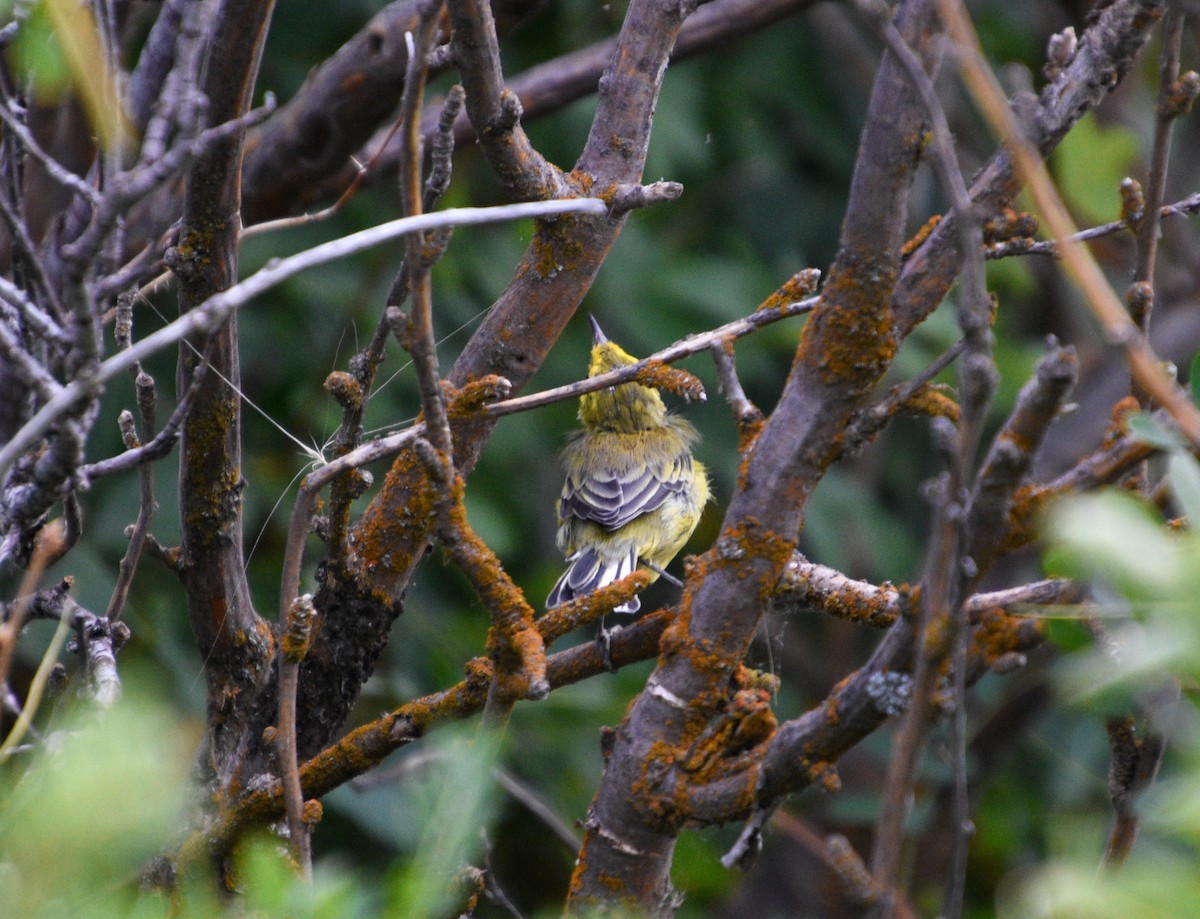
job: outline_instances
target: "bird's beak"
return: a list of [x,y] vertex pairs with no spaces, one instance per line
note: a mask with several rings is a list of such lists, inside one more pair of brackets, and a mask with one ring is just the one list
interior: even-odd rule
[[599,324],[593,315],[589,314],[589,319],[592,329],[593,342],[594,346],[600,345],[609,341]]

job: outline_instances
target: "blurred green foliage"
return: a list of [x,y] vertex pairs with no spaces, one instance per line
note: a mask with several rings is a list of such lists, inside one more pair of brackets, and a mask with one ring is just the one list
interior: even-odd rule
[[[1168,746],[1167,767],[1136,804],[1141,831],[1127,862],[1117,870],[1097,872],[1097,853],[1102,849],[1105,824],[1095,813],[1055,837],[1046,860],[1009,891],[1000,914],[1005,917],[1077,917],[1137,919],[1196,915],[1200,906],[1200,746],[1200,712],[1195,691],[1200,673],[1200,534],[1193,529],[1169,534],[1163,531],[1158,513],[1128,493],[1111,491],[1068,499],[1056,508],[1048,523],[1055,542],[1052,569],[1089,581],[1099,597],[1103,614],[1097,625],[1097,640],[1086,650],[1062,659],[1056,679],[1067,701],[1087,712],[1139,715],[1138,731],[1164,731]],[[1144,414],[1133,427],[1147,440],[1168,449],[1167,478],[1174,505],[1192,521],[1200,519],[1200,464],[1175,435]]]

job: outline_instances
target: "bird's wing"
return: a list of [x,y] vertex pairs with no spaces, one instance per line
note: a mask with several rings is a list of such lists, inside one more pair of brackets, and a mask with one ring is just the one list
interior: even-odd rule
[[692,477],[692,461],[690,455],[682,454],[658,468],[641,467],[622,472],[591,471],[580,476],[568,475],[560,498],[559,515],[564,520],[571,517],[592,521],[612,532],[642,515],[657,510],[669,497],[685,490]]

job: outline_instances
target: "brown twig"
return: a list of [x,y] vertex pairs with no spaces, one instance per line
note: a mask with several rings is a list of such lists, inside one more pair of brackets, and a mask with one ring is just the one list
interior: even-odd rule
[[1166,747],[1166,737],[1147,723],[1139,739],[1132,716],[1116,717],[1105,719],[1110,747],[1109,791],[1114,813],[1113,823],[1101,863],[1104,869],[1115,872],[1124,863],[1136,839],[1140,822],[1135,805],[1138,797],[1152,785],[1157,775]]
[[447,5],[453,29],[451,49],[466,91],[466,110],[483,150],[496,176],[510,193],[522,200],[535,200],[561,197],[570,191],[561,171],[542,156],[533,146],[520,124],[521,106],[517,96],[505,88],[494,19],[490,3],[485,0],[448,0]]
[[[406,264],[412,296],[411,324],[408,346],[413,358],[429,442],[449,460],[452,456],[451,433],[440,381],[431,307],[432,287],[424,248],[425,238],[423,232],[413,232],[406,237]],[[427,72],[426,57],[431,46],[441,3],[436,0],[423,0],[419,6],[419,23],[413,39],[414,49],[410,55],[401,108],[401,119],[406,155],[401,164],[401,197],[404,216],[418,216],[422,211],[422,172],[423,153],[420,118]]]
[[312,882],[312,853],[310,828],[305,818],[304,805],[297,758],[296,705],[300,666],[308,652],[316,617],[311,595],[305,594],[294,599],[280,612],[281,636],[279,651],[279,698],[275,740],[291,847],[305,881]]
[[734,340],[730,338],[715,343],[711,348],[714,364],[716,368],[721,389],[733,414],[739,440],[739,454],[743,454],[747,451],[760,430],[765,416],[762,412],[746,395],[739,380],[734,359]]
[[936,358],[923,370],[910,380],[895,386],[883,399],[861,410],[848,424],[843,446],[843,455],[853,456],[870,442],[898,412],[910,406],[913,400],[928,390],[929,385],[934,378],[953,363],[965,351],[965,343],[961,339]]
[[[1179,69],[1184,16],[1179,10],[1168,10],[1162,28],[1162,47],[1160,61],[1158,105],[1148,175],[1144,189],[1144,208],[1140,220],[1136,222],[1137,258],[1133,284],[1144,283],[1153,285],[1158,243],[1160,215],[1165,194],[1168,160],[1174,123],[1185,109],[1179,102],[1180,94]],[[1134,318],[1144,334],[1149,332],[1150,304]],[[1196,95],[1193,88],[1191,99]]]
[[1088,250],[1071,239],[1077,230],[1046,171],[1038,152],[1030,142],[991,72],[985,65],[974,29],[959,0],[938,0],[949,32],[960,51],[959,61],[965,81],[995,132],[1006,140],[1017,173],[1028,187],[1049,230],[1058,241],[1069,274],[1080,288],[1091,311],[1100,323],[1109,342],[1123,349],[1135,381],[1170,414],[1192,445],[1200,446],[1200,412],[1177,383],[1163,372],[1161,362],[1108,283]]

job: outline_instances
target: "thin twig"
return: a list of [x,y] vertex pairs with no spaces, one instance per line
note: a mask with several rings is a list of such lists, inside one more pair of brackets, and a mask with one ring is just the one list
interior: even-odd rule
[[607,204],[597,199],[576,199],[530,202],[487,208],[459,208],[396,220],[325,243],[286,258],[271,261],[262,269],[241,282],[213,295],[178,319],[100,363],[87,381],[74,380],[45,404],[8,443],[0,447],[0,476],[5,475],[17,457],[34,445],[64,414],[70,411],[97,386],[126,371],[136,363],[195,334],[206,332],[221,325],[230,314],[264,292],[304,270],[344,258],[417,230],[512,221],[533,217],[542,218],[569,213],[607,214]]
[[[1026,236],[994,243],[987,246],[985,254],[988,259],[997,259],[1022,255],[1042,255],[1054,258],[1061,258],[1059,240],[1034,241]],[[1084,242],[1102,238],[1124,231],[1134,229],[1134,222],[1129,216],[1075,232],[1070,238],[1073,242]],[[1159,211],[1160,218],[1195,216],[1200,210],[1200,193],[1194,193],[1174,203],[1162,206]]]
[[639,376],[655,364],[672,363],[685,357],[711,349],[725,339],[742,337],[778,320],[810,312],[817,304],[819,297],[813,296],[776,307],[760,309],[743,318],[735,320],[710,331],[691,336],[631,365],[548,390],[487,405],[480,409],[480,414],[486,417],[499,417],[539,407],[619,384]]
[[[1165,193],[1168,160],[1174,123],[1182,112],[1178,104],[1172,104],[1172,100],[1179,92],[1178,84],[1184,15],[1179,10],[1168,9],[1162,28],[1162,44],[1157,115],[1148,175],[1144,190],[1144,212],[1137,226],[1138,257],[1134,275],[1134,284],[1141,282],[1153,285],[1159,234],[1159,218]],[[1134,316],[1145,335],[1149,328],[1149,308],[1142,317]]]
[[[437,353],[432,321],[432,285],[423,250],[425,239],[423,231],[414,231],[406,236],[406,257],[412,301],[409,346],[413,359],[430,443],[446,457],[452,458],[450,427],[440,383]],[[420,9],[420,19],[410,52],[401,109],[405,154],[401,163],[401,195],[404,215],[415,217],[422,212],[422,174],[423,150],[420,120],[427,70],[425,61],[432,44],[441,4],[432,0],[423,0]]]
[[300,666],[309,649],[316,613],[311,594],[305,594],[292,601],[282,600],[288,604],[280,613],[282,632],[279,653],[279,698],[276,729],[276,744],[290,840],[305,882],[312,881],[312,856],[310,827],[306,823],[297,755],[297,734],[296,730],[297,696]]
[[[958,367],[963,407],[955,431],[956,449],[949,452],[947,480],[941,494],[920,597],[920,633],[941,634],[942,642],[920,642],[911,704],[896,739],[871,857],[871,871],[881,893],[881,908],[890,915],[895,894],[909,798],[928,726],[928,712],[939,666],[946,655],[952,655],[958,676],[964,670],[966,621],[961,602],[965,586],[962,564],[964,519],[960,499],[998,375],[991,353],[990,306],[984,279],[982,230],[959,166],[946,116],[921,59],[908,45],[890,19],[890,10],[872,7],[886,45],[899,62],[931,122],[933,166],[960,219],[957,223],[963,257],[958,315],[966,356]],[[955,919],[961,911],[961,892],[965,877],[965,838],[960,828],[966,825],[966,813],[956,814],[955,851],[946,888],[946,912]],[[956,762],[965,757],[963,732],[957,732]],[[955,803],[966,802],[966,788],[958,788]],[[955,699],[959,711],[965,707],[960,695]],[[958,769],[955,776],[965,778],[965,770]]]

